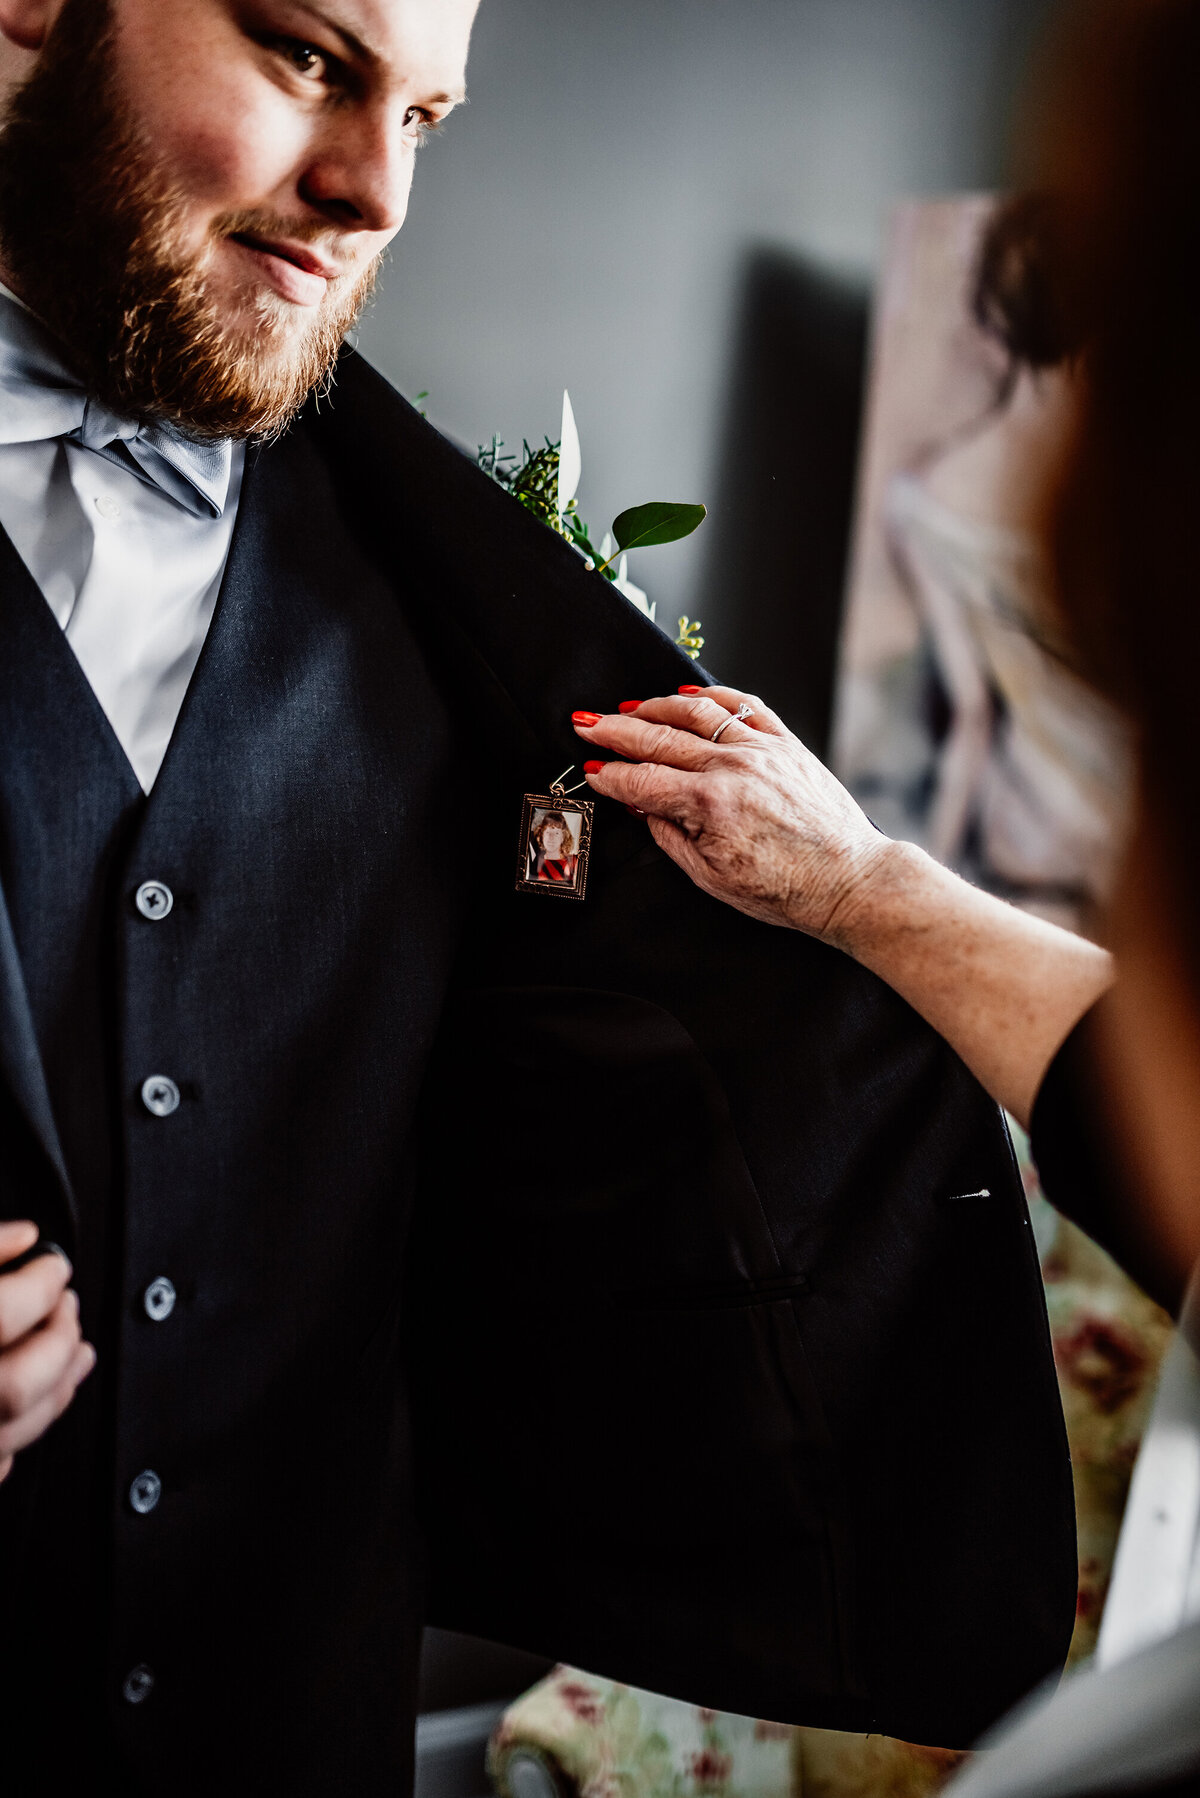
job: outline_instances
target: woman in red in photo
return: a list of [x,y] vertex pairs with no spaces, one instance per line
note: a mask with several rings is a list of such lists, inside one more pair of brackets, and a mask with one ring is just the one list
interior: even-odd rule
[[574,839],[570,826],[562,812],[554,810],[543,813],[530,831],[532,869],[529,877],[538,881],[561,882],[571,886],[575,883],[578,858],[573,847]]

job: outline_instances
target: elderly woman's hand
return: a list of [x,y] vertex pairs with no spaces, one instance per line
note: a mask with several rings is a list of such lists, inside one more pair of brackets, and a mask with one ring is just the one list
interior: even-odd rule
[[680,695],[627,703],[619,715],[574,714],[575,728],[588,745],[615,752],[625,760],[584,764],[591,789],[643,813],[655,840],[703,890],[758,919],[796,928],[848,953],[886,981],[950,1042],[993,1096],[1025,1123],[1049,1059],[1077,1020],[1113,980],[1112,962],[1103,949],[974,888],[914,845],[880,835],[845,789],[762,702],[728,687],[682,689]]
[[[872,825],[844,787],[762,701],[731,688],[715,686],[624,705],[618,715],[575,714],[575,728],[588,745],[617,752],[624,760],[584,764],[591,789],[644,814],[654,839],[703,890],[758,919],[797,928],[832,944],[846,941],[857,900],[891,845]],[[742,706],[751,708],[742,721],[735,716]]]

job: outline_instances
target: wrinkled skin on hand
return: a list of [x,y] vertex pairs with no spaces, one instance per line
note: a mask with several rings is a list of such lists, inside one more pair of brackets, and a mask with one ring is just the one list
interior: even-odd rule
[[[613,751],[622,758],[587,774],[592,790],[645,814],[653,838],[704,891],[762,921],[794,928],[841,947],[860,896],[889,845],[838,780],[760,699],[731,688],[711,687],[698,692],[651,699],[626,712],[603,716],[594,726],[575,725],[580,736],[593,748]],[[752,707],[752,715],[739,723],[734,716],[742,703]],[[716,743],[711,737],[723,720],[731,719]]]

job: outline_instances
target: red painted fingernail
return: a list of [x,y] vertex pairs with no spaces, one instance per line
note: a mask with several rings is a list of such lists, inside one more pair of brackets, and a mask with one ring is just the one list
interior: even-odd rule
[[574,724],[590,727],[600,722],[600,715],[590,711],[574,711],[571,718]]
[[602,761],[590,760],[583,763],[583,770],[586,775],[592,775],[601,771],[605,765]]
[[625,701],[620,703],[618,709],[620,713],[627,714],[636,711],[642,702],[638,701]]
[[642,809],[627,803],[625,809],[632,815],[636,817],[644,817],[648,814]]
[[703,690],[699,685],[689,684],[678,686],[677,690],[680,695],[691,696],[700,694]]

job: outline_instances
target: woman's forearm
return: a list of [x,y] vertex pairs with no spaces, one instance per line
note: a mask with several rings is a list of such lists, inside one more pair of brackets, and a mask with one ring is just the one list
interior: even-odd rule
[[1095,944],[1026,913],[975,888],[910,843],[892,842],[883,845],[860,880],[850,888],[822,936],[880,976],[947,1040],[992,1096],[1026,1126],[1047,1065],[1075,1024],[1114,980],[1112,956]]

